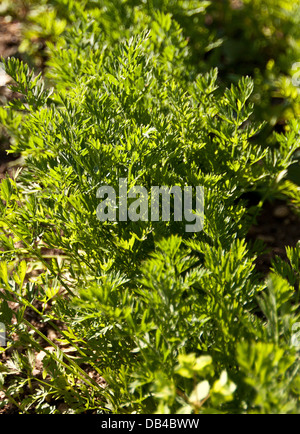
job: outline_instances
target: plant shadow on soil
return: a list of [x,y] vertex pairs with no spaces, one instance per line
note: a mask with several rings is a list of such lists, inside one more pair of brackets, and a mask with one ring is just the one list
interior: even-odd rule
[[284,201],[276,200],[265,203],[255,225],[252,226],[247,235],[247,241],[254,242],[257,240],[263,241],[265,248],[265,252],[261,255],[259,255],[256,261],[256,269],[262,276],[267,276],[270,271],[272,260],[277,256],[287,261],[286,246],[295,247],[300,239],[300,218],[291,207]]

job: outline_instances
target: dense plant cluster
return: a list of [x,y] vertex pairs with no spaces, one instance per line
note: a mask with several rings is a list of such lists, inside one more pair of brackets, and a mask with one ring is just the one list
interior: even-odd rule
[[[13,89],[21,96],[0,110],[0,121],[11,137],[11,152],[23,154],[24,166],[1,183],[1,321],[7,328],[9,360],[0,364],[0,392],[23,412],[56,413],[59,400],[67,403],[66,412],[165,413],[298,413],[300,390],[298,326],[299,322],[299,274],[300,246],[287,248],[288,263],[277,257],[266,280],[255,270],[255,261],[262,249],[261,243],[247,244],[246,236],[267,198],[284,198],[293,204],[295,212],[299,212],[300,189],[287,177],[299,147],[298,92],[287,79],[291,48],[298,40],[299,21],[292,6],[284,1],[242,1],[235,7],[216,1],[97,1],[53,0],[39,4],[57,26],[48,43],[46,76],[35,75],[26,63],[14,58],[3,60],[6,72],[13,80]],[[203,186],[205,190],[205,216],[203,232],[186,233],[184,224],[176,221],[100,222],[95,214],[98,206],[97,190],[102,185],[113,186],[117,192],[120,177],[128,179],[128,186]],[[282,91],[285,82],[284,107],[275,114],[268,111],[270,88]],[[254,43],[247,54],[243,52],[244,41],[237,36],[241,30],[246,43],[251,40],[255,22],[261,45]],[[280,116],[285,116],[286,131],[271,133]],[[35,375],[36,354],[44,353],[41,375]],[[259,199],[252,207],[247,202],[247,195],[254,192]],[[56,330],[56,340],[48,336],[41,324]],[[282,35],[276,36],[277,23],[282,23]],[[47,27],[37,13],[40,29]],[[242,14],[244,22],[235,20],[235,14]],[[40,320],[30,322],[29,312]],[[252,69],[246,77],[248,62]]]

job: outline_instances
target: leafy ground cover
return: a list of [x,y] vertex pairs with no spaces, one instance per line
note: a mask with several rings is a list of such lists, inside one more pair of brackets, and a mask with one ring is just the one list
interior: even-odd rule
[[[23,156],[14,170],[1,181],[1,317],[7,332],[7,347],[1,350],[0,379],[1,408],[6,412],[33,413],[263,413],[299,413],[300,378],[299,373],[299,212],[300,198],[298,178],[299,123],[297,119],[299,95],[291,74],[299,47],[299,2],[272,1],[238,2],[170,1],[86,1],[58,0],[38,2],[4,2],[3,10],[24,22],[20,56],[3,59],[4,70],[11,79],[15,98],[9,98],[0,109],[0,118],[12,154]],[[205,186],[205,215],[203,232],[187,233],[183,221],[136,221],[100,222],[97,218],[97,189],[104,184],[117,189],[120,177],[128,180],[128,188],[136,186]],[[254,24],[258,34],[250,48]]]

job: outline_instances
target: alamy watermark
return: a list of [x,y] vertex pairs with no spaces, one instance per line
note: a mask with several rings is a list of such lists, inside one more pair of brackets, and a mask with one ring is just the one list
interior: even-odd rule
[[10,77],[6,74],[5,69],[5,68],[4,64],[0,62],[0,87],[6,86],[10,81]]
[[0,323],[0,347],[4,348],[5,346],[6,348],[6,328],[4,324],[2,323]]
[[297,62],[292,65],[292,71],[296,71],[295,72],[292,77],[292,82],[295,87],[300,87],[300,62]]
[[[195,187],[185,186],[183,189],[179,186],[168,187],[166,186],[152,186],[150,193],[144,186],[134,186],[128,192],[128,182],[126,178],[119,178],[118,194],[112,186],[104,185],[98,189],[96,197],[104,200],[98,205],[96,213],[98,219],[102,222],[111,221],[109,222],[144,221],[150,221],[154,222],[163,221],[171,221],[171,214],[174,221],[179,222],[185,221],[185,228],[186,232],[199,232],[203,230],[204,214],[204,187],[200,186]],[[173,211],[171,212],[171,198],[173,195]]]
[[297,351],[300,351],[300,322],[296,322],[292,327],[292,335],[291,342],[292,346],[296,348]]
[[3,63],[1,61],[0,63],[0,76],[2,74],[6,74],[5,71],[5,67]]

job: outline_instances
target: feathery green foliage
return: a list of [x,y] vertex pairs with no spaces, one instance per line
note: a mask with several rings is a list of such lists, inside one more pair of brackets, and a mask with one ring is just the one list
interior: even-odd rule
[[[261,146],[256,139],[263,126],[260,122],[252,122],[254,81],[247,75],[225,89],[218,87],[218,69],[199,74],[193,60],[195,47],[188,45],[181,27],[189,17],[201,17],[209,2],[195,2],[195,9],[186,1],[164,2],[157,11],[153,2],[146,2],[151,12],[146,13],[138,1],[82,2],[61,0],[54,2],[59,15],[65,7],[64,20],[72,23],[50,48],[46,80],[33,74],[27,65],[13,58],[4,61],[6,71],[14,81],[13,89],[21,94],[21,98],[0,109],[0,120],[12,138],[11,152],[22,153],[25,167],[1,182],[1,309],[0,319],[7,327],[9,349],[14,350],[10,363],[0,364],[0,389],[23,412],[56,413],[55,401],[64,400],[69,412],[80,413],[88,410],[117,413],[299,413],[299,357],[296,335],[299,318],[299,273],[300,247],[287,249],[289,263],[276,260],[268,280],[264,281],[254,270],[259,247],[247,245],[245,236],[267,198],[291,198],[299,208],[299,187],[286,177],[299,143],[299,122],[291,121],[285,134],[275,134],[276,146]],[[117,189],[119,178],[128,178],[128,188],[141,184],[148,189],[156,185],[205,186],[205,212],[204,231],[193,234],[186,233],[182,222],[98,222],[96,211],[99,201],[96,196],[99,186],[106,184]],[[29,310],[57,332],[58,342],[52,340],[26,316]],[[42,377],[34,377],[35,353],[44,350]],[[249,207],[244,198],[248,192],[255,192],[261,197],[257,206]],[[72,356],[62,350],[65,345],[73,347]],[[19,399],[25,386],[29,391],[25,400]],[[105,386],[94,378],[98,375],[105,379]],[[13,311],[11,302],[18,303],[18,309]],[[39,270],[38,276],[30,275],[33,269]],[[97,6],[106,5],[105,13]],[[128,14],[131,4],[137,6]],[[21,345],[27,352],[17,350]]]

